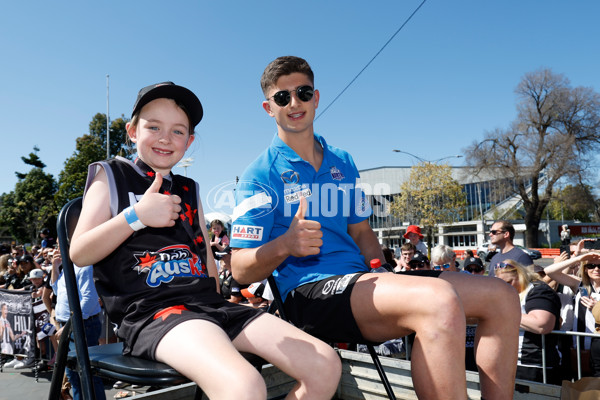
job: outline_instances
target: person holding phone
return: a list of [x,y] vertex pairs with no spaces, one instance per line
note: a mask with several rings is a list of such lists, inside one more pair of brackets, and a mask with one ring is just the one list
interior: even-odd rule
[[[546,274],[560,284],[570,287],[576,293],[573,324],[573,331],[589,333],[595,333],[595,321],[591,311],[600,299],[600,252],[588,252],[553,264],[543,269]],[[591,374],[596,377],[600,377],[600,338],[585,337],[582,355],[582,365],[585,374],[585,368],[589,366]],[[586,359],[589,354],[589,364]]]

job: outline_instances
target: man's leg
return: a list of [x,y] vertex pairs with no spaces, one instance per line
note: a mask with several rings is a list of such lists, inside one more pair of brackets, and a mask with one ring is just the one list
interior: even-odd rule
[[411,332],[416,332],[412,355],[412,377],[417,397],[425,399],[467,399],[465,371],[465,338],[466,330],[465,315],[459,296],[448,282],[440,279],[406,275],[386,274],[365,274],[355,283],[351,296],[351,307],[359,328],[366,339],[373,341],[383,341],[404,336]]
[[516,375],[519,329],[521,315],[519,298],[515,290],[500,279],[483,276],[478,276],[452,272],[445,272],[439,277],[451,283],[461,299],[467,318],[477,318],[477,326],[475,342],[475,356],[479,371],[482,397],[487,400],[506,399],[512,399],[514,392],[514,380]]

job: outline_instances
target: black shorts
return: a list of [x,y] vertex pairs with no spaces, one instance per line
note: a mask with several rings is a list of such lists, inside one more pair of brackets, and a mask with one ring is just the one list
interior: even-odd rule
[[225,301],[216,305],[213,304],[205,306],[177,306],[164,309],[156,313],[153,320],[141,330],[135,343],[131,346],[124,346],[124,354],[155,360],[155,352],[158,344],[165,334],[179,324],[186,321],[196,319],[206,320],[214,323],[223,329],[232,342],[248,324],[265,311]]
[[[363,337],[357,324],[351,309],[350,298],[354,284],[363,273],[333,276],[316,282],[305,284],[291,291],[285,300],[284,306],[287,316],[295,326],[310,334],[327,342],[379,344],[370,342]],[[410,271],[406,274],[430,277],[438,277],[442,271],[424,270]]]

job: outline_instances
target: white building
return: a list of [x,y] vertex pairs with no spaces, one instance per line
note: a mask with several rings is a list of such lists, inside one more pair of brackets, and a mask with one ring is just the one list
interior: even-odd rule
[[[525,233],[526,227],[522,219],[511,219],[506,215],[514,216],[516,210],[521,208],[521,200],[510,188],[512,180],[499,181],[491,176],[483,174],[476,176],[470,174],[468,167],[452,167],[452,177],[462,186],[467,198],[466,219],[446,225],[439,226],[434,244],[443,243],[457,250],[474,249],[488,240],[490,226],[498,219],[510,219],[516,231],[514,244],[525,246]],[[412,221],[402,221],[389,214],[389,204],[400,192],[401,185],[409,178],[411,167],[401,166],[397,167],[379,167],[360,171],[360,182],[374,210],[369,222],[379,239],[380,243],[395,248],[403,243],[402,237],[408,225],[416,223]],[[560,241],[560,227],[564,222],[577,230],[576,226],[598,226],[598,224],[576,224],[572,221],[543,221],[540,225],[540,243],[554,243]]]

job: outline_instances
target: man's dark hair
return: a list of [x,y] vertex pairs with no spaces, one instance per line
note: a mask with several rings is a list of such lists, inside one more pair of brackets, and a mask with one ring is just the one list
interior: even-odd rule
[[506,220],[500,220],[495,222],[501,224],[500,229],[508,232],[511,242],[514,240],[515,232],[514,225],[513,227],[512,223]]
[[314,87],[314,74],[307,61],[299,57],[291,56],[284,56],[276,59],[267,66],[264,71],[261,78],[261,88],[266,98],[270,87],[276,84],[277,80],[282,76],[289,75],[293,73],[301,73],[306,75]]

